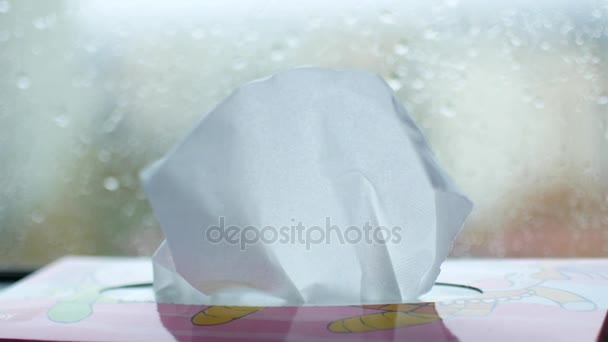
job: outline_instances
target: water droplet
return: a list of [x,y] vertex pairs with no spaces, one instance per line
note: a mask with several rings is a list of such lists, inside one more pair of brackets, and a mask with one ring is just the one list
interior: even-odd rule
[[284,60],[285,56],[283,51],[281,49],[277,48],[275,48],[271,53],[271,60],[273,60],[275,62],[279,62],[283,60]]
[[60,115],[55,117],[53,120],[56,125],[61,128],[65,128],[65,127],[69,126],[70,122],[70,118],[66,115],[62,114]]
[[388,10],[385,10],[381,12],[379,16],[379,20],[383,23],[388,24],[392,24],[394,23],[394,19],[393,14],[392,12]]
[[56,24],[57,19],[57,15],[53,13],[54,14],[48,14],[46,18],[47,26],[52,27]]
[[124,118],[124,113],[115,113],[106,120],[101,126],[101,130],[102,132],[107,134],[112,132],[117,128],[119,124]]
[[210,33],[215,36],[219,36],[222,35],[223,32],[221,26],[217,25],[215,25],[211,28]]
[[607,105],[608,103],[608,95],[603,94],[597,98],[597,104],[602,105]]
[[429,40],[434,40],[438,38],[439,33],[436,31],[429,29],[427,31],[426,29],[423,35],[424,39]]
[[239,59],[235,61],[232,66],[233,70],[238,71],[243,70],[247,65],[246,61],[242,60],[243,59]]
[[288,47],[293,48],[295,48],[299,46],[300,44],[300,42],[298,38],[293,36],[286,38],[286,43]]
[[43,17],[38,17],[33,20],[32,23],[35,28],[40,30],[44,30],[47,28],[47,24],[45,18]]
[[448,118],[452,118],[456,116],[456,113],[448,106],[444,106],[446,105],[439,107],[439,113],[444,116]]
[[544,101],[540,98],[535,98],[533,102],[534,107],[537,109],[543,109],[544,107]]
[[110,161],[111,159],[111,152],[108,151],[104,149],[100,151],[97,156],[98,160],[104,163]]
[[38,45],[35,45],[31,47],[31,51],[33,55],[39,55],[42,51],[42,47]]
[[540,48],[545,51],[547,51],[551,49],[551,45],[547,42],[543,42],[540,44]]
[[128,217],[132,217],[134,214],[136,209],[134,204],[130,203],[129,203],[121,208],[124,215]]
[[418,78],[414,80],[411,86],[412,86],[412,88],[416,90],[420,90],[424,88],[425,86],[425,82]]
[[33,23],[36,28],[42,30],[49,28],[53,28],[56,24],[57,18],[56,14],[53,13],[46,16],[35,19],[34,19]]
[[254,42],[258,41],[259,37],[259,34],[256,32],[252,31],[248,33],[247,33],[245,37],[245,40],[248,42]]
[[196,39],[194,40],[199,40],[204,38],[205,36],[205,32],[204,30],[200,28],[195,28],[191,33],[192,38]]
[[394,47],[393,52],[397,55],[402,56],[406,55],[409,51],[409,47],[406,45],[402,43],[397,43]]
[[574,27],[572,23],[568,22],[566,22],[561,26],[560,31],[562,35],[566,35],[571,31],[575,28]]
[[511,36],[510,42],[512,45],[517,47],[522,45],[522,41],[519,37],[513,36],[512,38]]
[[1,30],[3,31],[0,31],[0,42],[5,42],[9,40],[10,36],[10,35],[9,31],[5,30]]
[[[425,80],[430,80],[434,78],[435,76],[435,72],[431,69],[427,69],[422,72],[422,75]],[[458,67],[458,70],[463,70],[466,68],[462,67]]]
[[17,26],[13,31],[13,33],[14,37],[19,38],[20,38],[24,37],[25,33],[25,32],[22,26]]
[[21,73],[17,75],[17,78],[16,85],[19,89],[24,90],[30,88],[31,84],[30,78],[26,74],[22,73]]
[[397,91],[403,87],[402,83],[399,79],[395,78],[389,78],[387,81],[388,84],[393,91]]
[[98,49],[98,47],[96,43],[92,41],[88,41],[90,42],[85,43],[83,47],[86,52],[91,54],[95,53]]
[[38,224],[40,224],[44,222],[46,218],[44,214],[38,211],[35,211],[31,213],[31,217],[32,221]]
[[348,26],[353,26],[358,22],[358,18],[357,17],[352,15],[349,15],[344,18],[344,23]]
[[103,184],[104,188],[109,191],[116,191],[120,186],[119,180],[114,177],[108,177],[104,180]]
[[0,0],[0,13],[6,13],[10,11],[11,7],[10,3],[6,0]]
[[168,93],[171,88],[166,84],[162,83],[163,84],[158,84],[155,86],[155,90],[160,94],[164,94]]

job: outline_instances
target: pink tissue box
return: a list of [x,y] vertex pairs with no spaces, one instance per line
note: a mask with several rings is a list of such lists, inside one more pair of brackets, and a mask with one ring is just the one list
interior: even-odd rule
[[385,341],[402,340],[415,341],[520,340],[583,341],[608,340],[608,259],[563,259],[449,260],[444,263],[438,282],[465,286],[438,286],[419,303],[357,306],[279,307],[236,307],[160,304],[155,303],[152,289],[144,284],[152,281],[151,262],[146,258],[66,257],[44,268],[33,275],[0,293],[0,339],[59,341],[197,341],[293,341],[309,340],[320,341]]

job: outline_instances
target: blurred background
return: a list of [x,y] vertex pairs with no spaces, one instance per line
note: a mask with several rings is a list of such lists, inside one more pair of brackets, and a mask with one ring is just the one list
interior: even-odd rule
[[0,269],[39,266],[66,254],[120,255],[151,255],[162,239],[162,232],[139,185],[138,171],[167,152],[197,121],[240,84],[297,65],[368,69],[384,76],[429,139],[439,161],[477,205],[451,252],[454,257],[569,257],[608,256],[608,1],[480,1],[317,1],[288,3],[284,1],[140,1],[0,0]]

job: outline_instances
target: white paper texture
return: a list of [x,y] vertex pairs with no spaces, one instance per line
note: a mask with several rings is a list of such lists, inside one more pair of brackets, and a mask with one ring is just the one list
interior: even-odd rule
[[[158,302],[227,305],[347,305],[409,302],[430,290],[472,205],[438,165],[424,137],[382,78],[369,72],[312,68],[298,68],[279,73],[269,78],[249,83],[241,87],[202,119],[192,132],[165,157],[142,173],[144,188],[167,238],[154,257],[156,294]],[[293,227],[300,222],[308,229],[314,226],[327,229],[327,222],[343,233],[350,227],[361,229],[366,222],[373,227],[400,227],[400,235],[382,243],[342,243],[336,238],[313,244],[292,239],[287,243],[254,243],[247,245],[210,241],[206,235],[208,227],[218,226],[222,217],[226,227]]]

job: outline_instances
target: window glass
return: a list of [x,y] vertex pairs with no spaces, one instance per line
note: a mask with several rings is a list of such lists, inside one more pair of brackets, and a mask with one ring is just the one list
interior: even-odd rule
[[454,247],[453,256],[608,256],[608,3],[597,1],[364,1],[318,1],[290,4],[280,1],[59,1],[0,0],[0,239],[0,267],[38,266],[66,254],[151,255],[163,236],[138,182],[138,171],[170,149],[203,115],[241,83],[296,65],[369,69],[383,75],[427,136],[442,165],[475,202],[475,209]]

